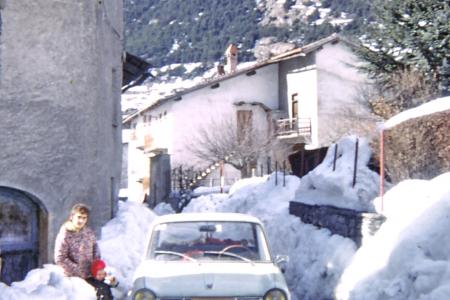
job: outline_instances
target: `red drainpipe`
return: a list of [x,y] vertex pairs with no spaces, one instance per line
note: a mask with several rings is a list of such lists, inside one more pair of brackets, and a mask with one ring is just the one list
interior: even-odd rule
[[381,208],[381,212],[383,212],[384,206],[383,200],[384,192],[384,146],[384,129],[381,129],[380,134],[380,188]]

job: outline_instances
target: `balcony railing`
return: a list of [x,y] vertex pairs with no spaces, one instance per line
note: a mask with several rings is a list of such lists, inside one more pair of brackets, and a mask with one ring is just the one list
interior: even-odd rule
[[311,137],[311,118],[289,118],[287,119],[280,119],[276,121],[276,133],[278,137],[296,136]]

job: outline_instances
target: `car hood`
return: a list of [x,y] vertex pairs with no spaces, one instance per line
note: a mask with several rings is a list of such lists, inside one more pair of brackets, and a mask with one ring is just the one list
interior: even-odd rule
[[287,292],[287,288],[285,280],[278,267],[271,263],[261,263],[237,262],[233,263],[213,262],[165,262],[148,260],[142,263],[136,271],[134,278],[134,290],[145,287],[152,290],[159,297],[186,297],[193,296],[197,297],[214,296],[262,296],[269,290],[273,288],[279,288]]

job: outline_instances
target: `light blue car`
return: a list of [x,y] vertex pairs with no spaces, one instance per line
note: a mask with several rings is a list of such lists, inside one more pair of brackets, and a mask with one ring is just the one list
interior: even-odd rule
[[152,223],[146,256],[137,269],[133,278],[133,287],[127,296],[132,300],[182,300],[208,300],[212,299],[221,300],[290,300],[290,294],[281,270],[287,261],[287,257],[278,255],[275,262],[272,258],[262,224],[257,218],[243,214],[227,213],[184,213],[163,216],[159,217]]

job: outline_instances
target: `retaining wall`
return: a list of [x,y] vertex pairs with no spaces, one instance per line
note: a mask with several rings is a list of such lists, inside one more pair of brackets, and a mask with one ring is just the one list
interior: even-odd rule
[[289,209],[290,214],[298,216],[302,221],[304,223],[313,225],[319,228],[328,228],[333,234],[337,234],[352,239],[360,247],[364,238],[374,234],[385,220],[385,216],[375,213],[361,212],[347,209],[324,205],[310,205],[299,202],[290,202]]

